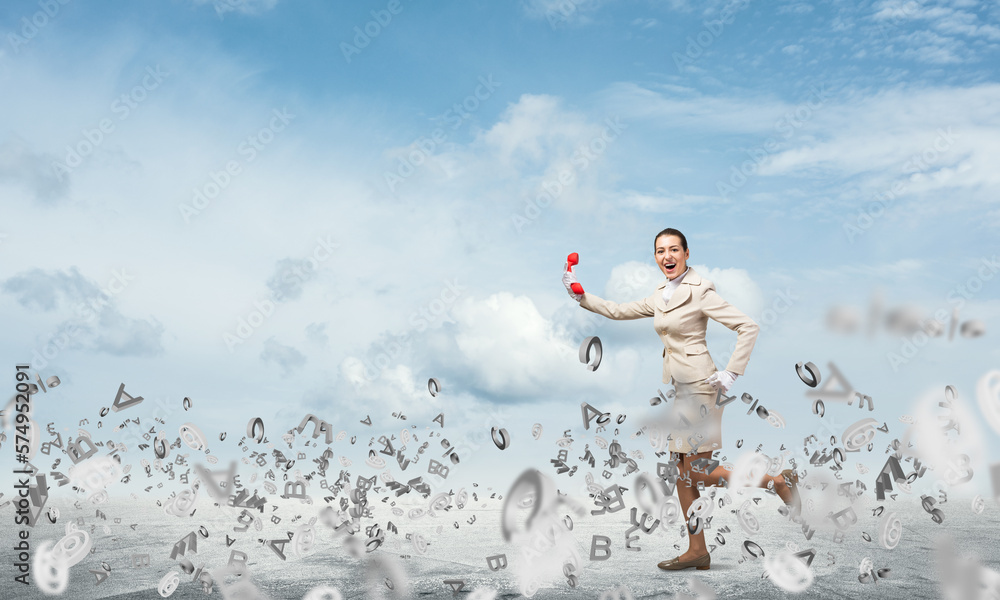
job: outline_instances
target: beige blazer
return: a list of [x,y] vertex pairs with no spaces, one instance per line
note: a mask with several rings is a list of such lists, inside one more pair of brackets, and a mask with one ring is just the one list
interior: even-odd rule
[[586,292],[579,303],[583,308],[615,320],[628,320],[652,316],[654,328],[664,344],[662,380],[666,385],[672,383],[672,379],[682,383],[702,381],[717,370],[708,351],[705,336],[709,317],[738,333],[737,346],[725,369],[740,375],[744,373],[760,327],[745,314],[722,299],[715,290],[714,283],[702,277],[692,268],[673,292],[667,305],[663,300],[662,291],[666,284],[666,278],[646,299],[619,304]]

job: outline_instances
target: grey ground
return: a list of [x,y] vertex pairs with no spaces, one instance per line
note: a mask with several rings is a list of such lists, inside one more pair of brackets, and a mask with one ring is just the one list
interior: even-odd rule
[[[167,515],[152,502],[120,501],[101,507],[109,520],[96,519],[94,507],[82,501],[79,511],[71,504],[60,504],[61,516],[58,525],[42,524],[32,533],[32,544],[61,537],[66,520],[82,517],[88,530],[94,525],[94,553],[72,569],[66,598],[158,598],[157,583],[168,570],[179,570],[168,554],[175,541],[204,524],[210,537],[200,540],[197,553],[190,556],[194,565],[214,569],[225,565],[232,548],[248,553],[252,580],[265,598],[300,599],[314,586],[329,585],[340,589],[344,598],[395,597],[383,584],[384,578],[366,567],[373,556],[395,560],[405,573],[411,598],[470,598],[470,591],[478,587],[496,589],[498,598],[523,598],[516,574],[521,565],[517,548],[503,541],[500,531],[501,501],[489,500],[412,520],[393,516],[382,502],[365,524],[395,522],[399,534],[389,534],[383,547],[358,559],[351,556],[330,528],[320,525],[313,553],[294,558],[286,545],[287,561],[283,561],[258,540],[280,538],[319,511],[319,506],[284,504],[274,513],[286,519],[279,526],[268,521],[262,532],[233,533],[234,517],[202,497],[195,515],[188,519]],[[848,530],[843,543],[834,543],[831,527],[820,527],[808,542],[798,526],[777,514],[778,498],[758,491],[759,505],[753,507],[762,527],[759,533],[747,536],[730,510],[716,507],[709,538],[712,542],[721,527],[729,526],[726,545],[716,545],[709,571],[663,572],[655,564],[678,554],[673,544],[684,544],[677,526],[639,535],[639,551],[625,550],[625,531],[630,526],[628,509],[611,515],[595,516],[574,517],[573,533],[584,567],[574,590],[558,572],[533,598],[599,598],[603,591],[626,585],[635,598],[673,598],[692,593],[688,580],[695,576],[720,598],[941,598],[939,535],[951,535],[960,551],[996,571],[1000,557],[995,544],[1000,510],[990,501],[981,515],[974,514],[968,500],[955,498],[941,506],[946,516],[943,524],[935,524],[921,507],[918,495],[901,495],[882,504],[899,515],[905,528],[900,544],[890,551],[878,545],[880,519],[872,515],[874,499],[862,498],[853,505],[859,522]],[[750,538],[768,553],[782,552],[788,542],[816,550],[813,585],[802,594],[788,594],[763,577],[763,560],[741,561],[741,543]],[[45,598],[34,585],[28,588],[13,582],[11,543],[5,543],[4,576],[0,583],[0,598]],[[858,564],[868,556],[877,568],[891,568],[890,577],[872,585],[858,582]],[[184,575],[172,599],[222,597],[218,585],[210,597]],[[589,561],[591,538],[594,534],[611,537],[611,557],[605,561]],[[484,558],[503,553],[508,556],[509,568],[492,573]],[[404,536],[409,533],[422,535],[430,543],[422,556]],[[89,569],[99,569],[102,561],[112,566],[111,576],[99,585]],[[129,558],[135,553],[149,553],[150,567],[132,568]],[[448,579],[465,581],[464,591],[454,594],[443,582]],[[0,514],[6,523],[13,523],[10,504]],[[846,498],[836,499],[838,509],[851,506]],[[226,532],[238,541],[226,548]],[[863,531],[872,536],[872,543],[862,539]],[[303,516],[292,525],[287,522],[296,515]],[[3,533],[13,543],[13,530]]]

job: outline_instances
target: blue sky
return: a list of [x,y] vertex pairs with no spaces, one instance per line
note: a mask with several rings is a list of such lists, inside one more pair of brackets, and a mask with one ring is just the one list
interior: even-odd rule
[[[730,302],[765,325],[738,390],[764,398],[788,423],[773,431],[730,407],[723,425],[730,455],[738,438],[795,446],[819,426],[793,368],[795,362],[836,363],[857,389],[874,397],[874,418],[897,425],[877,445],[903,433],[897,417],[937,405],[947,383],[956,386],[970,423],[947,448],[973,452],[983,491],[997,439],[976,401],[976,382],[999,363],[1000,285],[988,264],[998,255],[1000,86],[997,81],[1000,6],[969,1],[792,3],[652,1],[390,2],[178,1],[135,4],[54,3],[10,2],[0,8],[0,203],[0,308],[5,320],[0,353],[9,367],[49,348],[42,375],[58,375],[65,384],[37,406],[39,423],[93,421],[123,381],[127,390],[174,407],[173,419],[205,423],[206,432],[238,434],[256,415],[284,432],[310,411],[363,437],[367,414],[384,431],[401,409],[420,430],[444,411],[451,436],[480,444],[464,463],[514,473],[548,459],[555,433],[579,425],[580,401],[640,420],[660,387],[660,345],[649,322],[594,321],[565,294],[559,280],[567,253],[580,252],[579,278],[587,290],[618,302],[645,298],[662,276],[652,261],[653,235],[668,226],[687,233],[693,266]],[[892,365],[906,340],[897,332],[838,334],[825,326],[831,307],[852,307],[864,317],[879,292],[886,310],[909,304],[925,317],[957,306],[956,289],[971,285],[959,318],[983,322],[984,336],[931,339],[903,364]],[[589,334],[604,341],[604,363],[588,373],[574,355]],[[735,335],[713,323],[708,345],[718,364]],[[508,427],[514,442],[503,455],[482,438],[493,425]],[[843,427],[869,413],[836,404],[826,413]],[[444,393],[432,399],[424,386],[429,376],[441,379]],[[538,443],[528,437],[535,421],[551,432]],[[244,341],[239,327],[262,315]],[[102,297],[109,303],[88,311],[80,306]],[[193,413],[178,408],[184,396],[194,399]]]

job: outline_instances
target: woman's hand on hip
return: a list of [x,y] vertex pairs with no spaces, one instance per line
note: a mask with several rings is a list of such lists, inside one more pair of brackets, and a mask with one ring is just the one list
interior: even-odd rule
[[727,393],[735,381],[738,375],[729,371],[716,371],[713,375],[706,379],[704,382],[709,384],[712,388],[717,390],[721,389],[723,393]]

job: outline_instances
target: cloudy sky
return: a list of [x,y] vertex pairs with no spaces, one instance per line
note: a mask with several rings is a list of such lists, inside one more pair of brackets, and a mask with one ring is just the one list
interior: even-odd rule
[[[559,282],[567,253],[579,252],[578,278],[587,291],[618,302],[645,298],[663,277],[652,260],[653,235],[668,226],[687,233],[693,267],[763,327],[747,370],[734,386],[784,416],[786,428],[776,430],[732,404],[725,414],[724,441],[732,459],[737,438],[775,450],[823,429],[793,365],[812,360],[826,376],[833,361],[855,389],[873,397],[875,412],[828,401],[826,415],[836,433],[865,416],[890,424],[867,463],[880,469],[885,445],[904,431],[899,415],[943,416],[944,385],[954,385],[966,420],[950,451],[973,454],[979,489],[989,489],[988,466],[1000,449],[989,409],[977,403],[976,383],[1000,362],[999,173],[995,165],[1000,147],[1000,5],[966,0],[847,2],[690,2],[686,0],[523,0],[516,2],[173,0],[141,3],[7,2],[0,9],[0,203],[0,356],[11,373],[19,360],[64,384],[36,402],[36,421],[75,429],[80,418],[95,421],[119,387],[170,408],[172,422],[200,422],[208,436],[241,435],[249,418],[262,416],[271,432],[288,430],[310,412],[361,438],[415,424],[419,432],[444,412],[447,435],[469,441],[463,465],[494,466],[511,475],[555,456],[553,441],[569,428],[582,436],[581,401],[639,423],[659,387],[662,346],[649,321],[611,322],[579,308]],[[603,340],[603,363],[591,373],[576,358],[581,340],[593,334]],[[901,314],[924,319],[946,313],[941,337],[913,336]],[[712,322],[708,347],[721,369],[735,334]],[[508,428],[512,446],[502,453],[488,440],[492,426]],[[948,340],[954,308],[965,327]],[[426,389],[431,376],[442,382],[437,398]],[[544,426],[542,441],[530,439],[535,422]],[[153,402],[131,410],[151,416]]]

